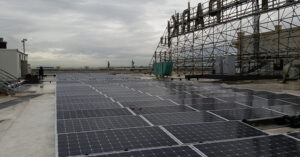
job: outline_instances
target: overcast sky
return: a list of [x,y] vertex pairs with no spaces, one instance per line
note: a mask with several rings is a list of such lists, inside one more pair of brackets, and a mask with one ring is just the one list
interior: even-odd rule
[[[169,19],[175,10],[180,11],[184,10],[187,6],[188,0],[24,0],[1,0],[0,3],[0,37],[4,37],[8,43],[8,47],[13,49],[17,48],[22,50],[21,39],[28,38],[27,48],[30,63],[34,66],[48,66],[81,67],[86,66],[97,67],[106,66],[109,59],[112,66],[129,66],[132,59],[136,61],[136,65],[148,65],[156,47]],[[191,0],[192,6],[196,6],[201,0]]]

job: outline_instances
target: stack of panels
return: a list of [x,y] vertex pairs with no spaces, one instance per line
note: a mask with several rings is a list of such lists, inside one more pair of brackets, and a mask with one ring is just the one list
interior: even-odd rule
[[262,107],[291,106],[297,106],[297,97],[285,94],[276,94],[268,92],[259,92],[247,90],[224,88],[219,84],[207,83],[192,83],[146,80],[103,74],[60,74],[57,78],[57,147],[58,157],[70,156],[129,157],[141,157],[145,156],[154,157],[170,157],[224,156],[300,156],[299,137],[298,132],[288,135],[271,136],[259,130],[240,121],[244,119],[252,120],[268,118],[276,118],[285,115],[270,109],[266,109]]

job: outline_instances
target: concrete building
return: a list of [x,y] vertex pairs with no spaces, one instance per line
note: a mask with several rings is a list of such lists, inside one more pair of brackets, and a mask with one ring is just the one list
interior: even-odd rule
[[217,56],[216,59],[215,66],[215,70],[217,75],[226,75],[231,76],[235,75],[236,71],[235,73],[235,64],[234,64],[236,60],[236,56],[232,55],[227,55],[223,56]]
[[0,69],[5,71],[18,78],[24,77],[27,73],[28,75],[28,55],[23,53],[16,49],[7,49],[6,46],[6,42],[2,41],[4,40],[0,38],[0,42],[2,46],[0,48]]
[[[238,40],[233,41],[233,45],[237,48],[237,55],[238,59],[241,63],[242,71],[250,71],[256,73],[264,74],[268,74],[281,73],[284,65],[288,64],[295,59],[299,58],[300,46],[299,48],[300,38],[300,27],[289,28],[284,30],[281,25],[276,25],[273,31],[260,32],[259,37],[259,53],[257,54],[254,53],[254,42],[253,35],[250,35],[244,32],[238,32]],[[251,66],[252,67],[258,67],[259,71],[252,70]]]

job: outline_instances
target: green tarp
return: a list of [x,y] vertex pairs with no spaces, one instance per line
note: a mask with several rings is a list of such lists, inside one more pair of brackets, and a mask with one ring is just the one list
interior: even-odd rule
[[154,75],[157,76],[170,76],[172,73],[173,63],[171,62],[162,62],[158,63],[154,63],[153,67],[154,71]]

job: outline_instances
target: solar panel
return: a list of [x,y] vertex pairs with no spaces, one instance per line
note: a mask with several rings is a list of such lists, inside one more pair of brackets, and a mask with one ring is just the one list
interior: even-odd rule
[[296,104],[300,105],[300,97],[296,98],[285,98],[280,100],[282,100]]
[[247,119],[251,120],[256,119],[275,118],[281,117],[284,115],[276,112],[261,108],[250,108],[248,109],[242,109],[228,110],[210,111],[216,114],[229,120],[242,120]]
[[300,115],[300,105],[286,105],[282,106],[272,106],[269,108],[277,111],[278,111],[287,115],[293,116],[297,116]]
[[194,108],[198,110],[203,110],[201,111],[210,110],[217,110],[232,109],[247,108],[249,107],[235,103],[231,102],[233,103],[219,103],[203,104],[198,104],[190,105]]
[[56,94],[58,96],[84,96],[82,95],[88,96],[92,95],[99,96],[99,92],[98,94],[97,92],[90,89],[90,90],[74,91],[57,91]]
[[58,134],[58,152],[60,157],[64,156],[85,155],[95,153],[99,153],[117,151],[127,151],[133,149],[152,147],[165,146],[170,146],[178,144],[173,140],[166,134],[162,130],[157,127],[145,127],[143,128],[139,128],[123,129],[102,131],[90,132],[77,133],[65,134]]
[[83,95],[75,96],[57,96],[57,99],[60,100],[71,100],[86,99],[98,99],[100,100],[106,97],[102,95],[97,94],[99,95],[84,95],[84,93],[81,94]]
[[285,101],[283,101],[279,99],[266,99],[257,97],[251,95],[249,96],[228,97],[220,97],[218,98],[226,101],[229,102],[239,102],[239,103],[247,105],[251,107],[258,107],[256,108],[263,107],[267,107],[279,105],[293,105],[292,103]]
[[114,116],[131,115],[133,115],[125,108],[120,108],[118,109],[106,109],[88,110],[84,110],[66,111],[58,111],[57,114],[57,119],[68,119],[81,118],[98,117]]
[[162,98],[171,99],[183,99],[187,98],[191,99],[204,98],[202,96],[193,94],[194,95],[190,94],[184,93],[186,94],[182,94],[170,95],[165,95],[161,96]]
[[256,136],[268,135],[258,130],[248,126],[240,122],[234,121],[230,121],[228,122],[214,122],[210,123],[194,124],[176,125],[166,126],[164,127],[182,142],[185,143],[192,143],[197,142],[201,143],[210,141],[214,141],[227,139],[231,139]]
[[240,96],[243,94],[237,93],[210,93],[208,94],[202,94],[205,96],[210,98],[219,97],[231,97]]
[[163,100],[147,101],[136,101],[132,100],[129,102],[120,102],[123,106],[128,107],[147,107],[162,106],[168,106],[177,105],[172,102],[167,100]]
[[191,123],[210,122],[219,121],[223,121],[223,120],[213,115],[206,112],[185,112],[183,113],[170,113],[158,114],[144,115],[145,118],[149,120],[152,124],[157,125],[163,125],[178,124]]
[[192,99],[188,98],[186,99],[171,99],[174,101],[179,104],[184,105],[189,105],[198,104],[211,103],[209,104],[216,103],[224,103],[224,101],[221,101],[217,99],[213,98],[206,98]]
[[201,155],[197,154],[197,153],[187,146],[183,146],[181,147],[175,147],[167,148],[153,149],[136,151],[121,153],[117,153],[104,155],[92,156],[90,157],[201,157]]
[[289,135],[296,138],[300,140],[300,132],[296,132],[294,133],[290,133]]
[[258,97],[262,97],[268,99],[274,99],[289,98],[296,98],[298,97],[293,95],[287,94],[280,94],[268,93],[264,94],[266,93],[257,93],[254,95],[260,96]]
[[121,106],[114,102],[104,103],[98,102],[94,102],[92,103],[88,103],[76,104],[78,103],[74,104],[69,104],[57,105],[57,111],[66,111],[83,110],[91,110],[102,109],[106,109],[121,108]]
[[223,156],[238,157],[296,157],[300,156],[300,143],[295,140],[282,135],[275,136],[259,137],[257,138],[240,140],[224,142],[205,144],[196,145],[195,147],[197,148],[207,156],[210,157],[218,156],[223,157]]
[[158,98],[153,96],[143,97],[123,97],[115,98],[112,96],[114,99],[120,102],[132,102],[133,100],[138,101],[150,101],[161,100]]
[[186,112],[195,111],[190,108],[183,105],[178,105],[180,106],[169,106],[153,107],[143,107],[131,106],[130,109],[137,114],[150,114],[161,113],[165,113],[182,112]]
[[[150,80],[145,80],[123,76],[102,74],[58,74],[56,91],[57,101],[56,107],[57,115],[57,149],[59,156],[82,156],[101,155],[110,157],[117,156],[125,157],[162,156],[176,157],[183,156],[199,156],[200,151],[190,145],[198,142],[205,143],[219,143],[244,139],[251,139],[266,135],[266,134],[248,125],[238,121],[226,121],[219,116],[232,120],[271,118],[275,118],[283,115],[266,109],[248,108],[252,107],[268,107],[280,111],[277,107],[282,106],[286,112],[296,109],[299,97],[284,94],[247,90],[240,90],[232,88],[225,88],[217,83],[194,83]],[[233,156],[239,149],[232,151],[221,147],[211,156]],[[281,148],[268,149],[275,152],[285,152],[299,149],[290,147],[289,143],[283,143]],[[254,151],[266,151],[264,144],[258,144]],[[240,153],[248,152],[247,142]],[[225,155],[222,150],[229,151]],[[202,111],[194,111],[192,108]],[[163,125],[164,127],[154,126]],[[215,149],[214,145],[211,149]],[[249,156],[257,156],[252,154]]]
[[65,133],[82,132],[86,131],[105,130],[110,129],[125,128],[136,127],[149,126],[143,119],[137,116],[119,116],[117,117],[112,117],[96,118],[78,119],[62,120],[58,120],[57,123],[57,132],[60,133]]
[[86,99],[82,98],[84,99],[68,99],[70,100],[66,99],[57,99],[57,103],[58,105],[63,104],[78,104],[91,103],[96,102],[107,103],[112,102],[111,99],[105,98],[90,99]]

